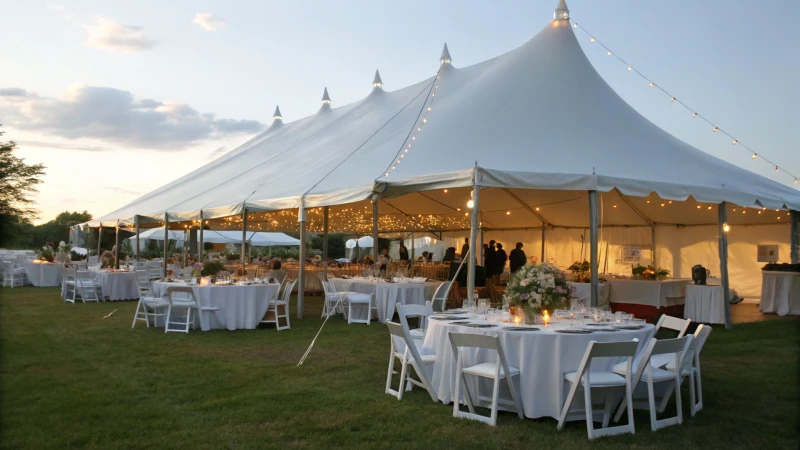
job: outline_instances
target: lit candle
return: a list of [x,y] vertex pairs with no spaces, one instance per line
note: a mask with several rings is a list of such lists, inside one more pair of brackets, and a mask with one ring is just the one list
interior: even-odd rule
[[521,319],[520,315],[515,315],[513,320],[516,325],[519,325],[521,323]]
[[550,317],[547,311],[545,310],[543,314],[543,320],[545,324],[545,328],[547,326],[549,321],[550,321]]

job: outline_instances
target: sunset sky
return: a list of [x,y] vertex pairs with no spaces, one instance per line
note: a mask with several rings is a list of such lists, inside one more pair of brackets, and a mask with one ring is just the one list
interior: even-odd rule
[[[48,166],[36,203],[45,222],[64,210],[86,210],[98,217],[230,151],[263,129],[279,104],[286,123],[315,113],[326,85],[335,108],[368,95],[375,69],[379,69],[387,91],[401,88],[435,74],[443,42],[447,42],[455,66],[463,67],[497,56],[526,42],[552,19],[557,0],[461,1],[300,0],[290,1],[82,1],[28,1],[5,4],[0,20],[0,118],[5,139],[19,142],[19,156]],[[667,2],[569,0],[570,16],[632,65],[739,140],[796,176],[800,176],[800,87],[797,82],[800,64],[794,30],[800,21],[800,2],[793,0],[749,2],[678,0]],[[580,30],[574,30],[586,54],[606,81],[632,106],[662,128],[706,152],[795,188],[793,177],[756,158],[649,87]]]

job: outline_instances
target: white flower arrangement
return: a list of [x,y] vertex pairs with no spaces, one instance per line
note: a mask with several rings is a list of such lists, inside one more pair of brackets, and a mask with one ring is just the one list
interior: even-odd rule
[[527,264],[509,277],[504,299],[511,306],[522,308],[528,314],[534,314],[538,315],[545,311],[552,313],[555,309],[569,309],[572,295],[574,295],[574,289],[568,285],[565,273],[552,264],[543,263],[538,265]]

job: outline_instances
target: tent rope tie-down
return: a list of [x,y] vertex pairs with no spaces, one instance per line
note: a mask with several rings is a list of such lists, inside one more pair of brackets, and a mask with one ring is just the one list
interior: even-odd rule
[[699,118],[708,124],[713,127],[713,132],[718,132],[732,139],[732,145],[738,145],[746,150],[752,155],[752,159],[760,158],[775,168],[775,172],[782,171],[792,177],[794,185],[798,183],[798,177],[782,167],[756,152],[746,145],[742,143],[731,134],[717,126],[708,119],[670,93],[660,85],[653,81],[614,52],[599,40],[583,26],[578,24],[577,21],[572,21],[574,28],[579,28],[590,37],[590,42],[597,44],[607,51],[607,55],[614,57],[625,65],[628,71],[634,72],[643,79],[648,82],[650,87],[654,87],[670,98],[670,101],[679,104],[691,113],[693,118]]
[[[298,363],[297,367],[301,366],[309,355],[315,344],[317,339],[322,331],[327,322],[332,315],[331,311],[336,311],[339,306],[343,302],[344,298],[348,295],[348,289],[350,284],[350,280],[346,280],[343,286],[343,290],[339,292],[338,300],[332,308],[328,309],[328,313],[320,328],[313,339],[310,345]],[[322,300],[327,304],[327,299],[325,298]],[[324,308],[327,308],[327,305],[324,305]]]

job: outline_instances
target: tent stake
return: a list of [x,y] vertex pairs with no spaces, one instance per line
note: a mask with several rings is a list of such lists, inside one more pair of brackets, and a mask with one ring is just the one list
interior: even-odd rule
[[595,307],[599,306],[599,288],[598,271],[599,267],[598,260],[598,219],[597,194],[597,190],[589,190],[589,208],[590,230],[590,253],[591,287],[591,306]]
[[728,247],[727,232],[724,231],[724,226],[727,221],[726,206],[726,202],[723,202],[718,205],[718,224],[719,246],[720,268],[720,275],[722,286],[725,311],[726,328],[732,328],[731,317],[730,293],[727,261],[728,259]]

